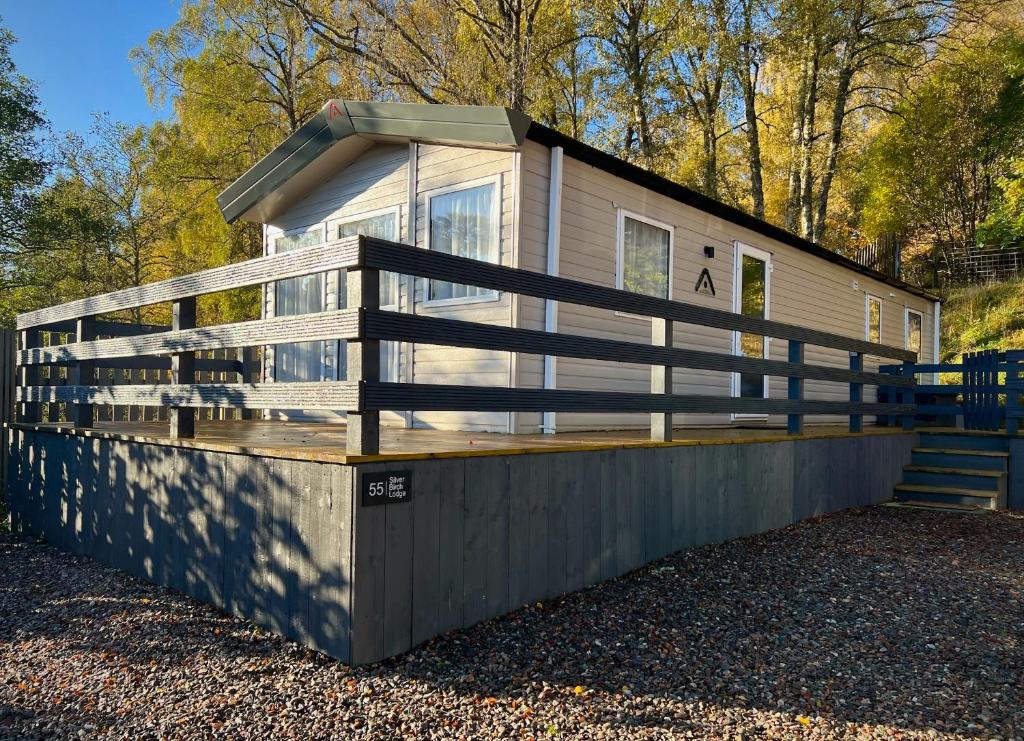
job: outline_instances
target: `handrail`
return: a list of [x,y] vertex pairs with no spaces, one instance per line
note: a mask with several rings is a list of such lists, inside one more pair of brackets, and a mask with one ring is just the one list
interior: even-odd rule
[[523,295],[697,325],[754,334],[900,360],[916,360],[916,353],[904,349],[804,327],[636,293],[581,281],[503,266],[376,239],[367,239],[360,266],[425,278],[465,284]]
[[[168,406],[174,436],[194,435],[193,407],[338,409],[348,412],[348,448],[353,453],[375,452],[379,445],[378,415],[381,410],[651,412],[653,438],[671,440],[671,415],[679,412],[785,414],[790,432],[801,432],[804,414],[848,414],[852,431],[860,431],[862,415],[900,415],[908,428],[913,423],[915,379],[907,350],[803,327],[415,248],[368,237],[353,237],[72,302],[19,316],[23,349],[17,355],[22,380],[18,392],[23,419],[35,419],[40,402],[73,404],[76,425],[90,426],[95,403]],[[385,341],[420,343],[648,365],[652,370],[651,393],[461,386],[383,382],[379,378],[379,343]],[[652,317],[652,343],[620,341],[379,310],[379,276],[381,270]],[[196,351],[337,339],[348,341],[348,380],[304,383],[195,383]],[[195,328],[195,296],[341,268],[346,268],[350,309]],[[786,399],[672,394],[670,369],[678,367],[789,378]],[[787,361],[673,347],[673,322],[781,338],[790,343]],[[109,339],[96,339],[103,324],[96,314],[172,301],[174,320],[171,328],[117,329]],[[116,363],[171,368],[171,384],[94,385],[94,369]],[[849,401],[804,399],[804,379],[849,384]],[[849,368],[804,363],[804,343],[850,352]],[[75,322],[76,342],[39,348],[40,329],[67,326]],[[864,354],[905,361],[897,377],[863,370]],[[899,392],[899,402],[864,402],[863,385],[891,386]],[[39,385],[39,367],[69,365],[67,385]]]
[[222,291],[252,286],[283,279],[357,266],[363,237],[348,237],[334,242],[263,257],[210,269],[187,275],[81,299],[19,315],[15,322],[19,330],[35,327],[43,328],[54,323],[174,301]]

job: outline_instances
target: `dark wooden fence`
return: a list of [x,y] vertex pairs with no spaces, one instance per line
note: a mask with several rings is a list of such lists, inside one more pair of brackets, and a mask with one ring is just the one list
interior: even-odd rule
[[[95,423],[97,405],[165,407],[172,436],[193,436],[197,408],[288,408],[346,410],[348,451],[354,454],[373,454],[379,449],[379,412],[385,410],[459,411],[650,412],[652,439],[671,440],[674,412],[786,414],[790,433],[800,433],[806,414],[847,415],[851,431],[861,430],[863,415],[898,415],[907,429],[914,425],[914,373],[897,376],[863,371],[864,354],[912,363],[913,352],[812,329],[497,265],[366,237],[351,238],[81,300],[19,316],[21,337],[19,401],[22,420],[40,420],[41,404],[64,403],[69,422],[81,427]],[[410,342],[650,365],[652,393],[632,393],[380,382],[380,341]],[[379,272],[384,271],[651,317],[651,344],[593,338],[379,310]],[[336,269],[347,269],[348,309],[199,328],[195,327],[195,296]],[[205,363],[229,363],[234,361],[198,359],[196,354],[216,350],[335,339],[348,341],[346,381],[305,383],[228,383],[196,377]],[[789,381],[786,400],[673,394],[673,367],[786,377]],[[675,322],[785,339],[790,347],[788,362],[672,347]],[[101,314],[165,302],[173,303],[173,327],[102,337],[108,326],[98,318]],[[97,366],[125,368],[127,363],[168,372],[170,383],[109,384],[96,381]],[[849,401],[804,399],[803,383],[807,378],[849,385]],[[805,344],[849,352],[849,368],[804,363]],[[864,401],[863,386],[885,384],[900,398],[884,403]],[[67,367],[67,385],[54,386],[41,383],[42,368]],[[74,342],[44,347],[39,336],[44,331],[74,331]]]
[[[882,366],[879,371],[897,376],[944,373],[960,374],[960,384],[920,384],[916,386],[918,418],[932,422],[944,422],[949,425],[962,425],[964,429],[993,431],[1005,428],[1008,433],[1017,434],[1024,409],[1021,403],[1021,396],[1024,391],[1024,350],[985,350],[962,354],[961,363],[916,364],[912,366]],[[879,388],[879,399],[892,399],[897,391],[884,386]]]
[[7,452],[6,424],[14,420],[14,415],[16,392],[16,352],[17,336],[14,331],[6,329],[0,329],[0,426],[2,438],[0,442],[3,448],[0,452],[0,517],[4,516],[2,502],[7,496],[8,471],[9,463]]

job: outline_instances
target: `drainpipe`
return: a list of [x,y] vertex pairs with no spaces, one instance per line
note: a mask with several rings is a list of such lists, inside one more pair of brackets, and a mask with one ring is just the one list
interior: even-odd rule
[[[552,276],[559,276],[559,259],[561,212],[563,147],[552,147],[550,157],[549,202],[547,243],[546,253],[547,257],[546,274]],[[543,366],[543,389],[556,389],[556,357],[545,354]],[[555,300],[545,299],[545,332],[557,332],[558,327],[557,316],[558,305]],[[542,431],[546,434],[554,434],[556,430],[555,412],[543,412]]]
[[[933,362],[937,364],[940,362],[940,336],[941,314],[941,301],[935,301],[933,307]],[[932,373],[932,385],[939,385],[939,372]]]

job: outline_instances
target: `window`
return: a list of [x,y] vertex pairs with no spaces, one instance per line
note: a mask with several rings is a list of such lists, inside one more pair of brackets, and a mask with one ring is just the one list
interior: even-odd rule
[[907,308],[905,315],[905,349],[914,352],[919,360],[921,356],[923,331],[923,316],[920,312]]
[[[769,319],[770,284],[772,268],[771,253],[737,241],[735,248],[733,311],[747,317]],[[733,375],[733,396],[749,398],[768,398],[768,377],[760,373],[741,372]],[[769,356],[769,342],[765,336],[744,332],[733,332],[733,354],[766,360]],[[733,414],[734,419],[746,417],[763,417],[763,414]]]
[[881,299],[871,295],[866,294],[865,301],[865,338],[870,342],[877,343],[881,343]]
[[673,227],[620,210],[618,227],[617,288],[661,298],[669,298],[671,285],[670,271],[673,235]]
[[[337,224],[337,238],[361,235],[398,242],[398,208],[383,212],[355,217]],[[396,310],[399,302],[399,275],[389,271],[382,271],[380,277],[380,304],[382,309]],[[345,284],[342,280],[341,296],[345,295]],[[346,307],[346,301],[342,299],[341,305]]]
[[[499,263],[500,216],[499,212],[500,192],[500,179],[496,178],[476,186],[436,192],[427,196],[427,208],[429,215],[428,248],[432,250],[491,263]],[[470,300],[492,300],[498,295],[495,291],[468,285],[429,280],[428,301],[456,302]]]
[[[274,311],[275,316],[287,316],[321,312],[325,309],[324,277],[322,273],[276,281]],[[274,376],[276,381],[321,381],[321,361],[324,344],[318,340],[312,342],[288,343],[276,345],[274,368]],[[274,240],[274,253],[280,253],[317,245],[323,241],[323,229],[319,227],[302,233],[280,236]]]
[[[337,238],[361,235],[398,242],[399,209],[398,207],[385,211],[357,216],[337,224]],[[399,381],[400,346],[398,342],[382,341],[380,345],[380,369],[382,381],[395,382]],[[379,300],[381,309],[397,311],[399,307],[399,295],[400,275],[389,271],[382,271],[380,275],[380,296]],[[339,377],[347,377],[345,342],[340,342],[338,352],[340,368]],[[346,285],[343,271],[340,280],[340,306],[347,306]]]

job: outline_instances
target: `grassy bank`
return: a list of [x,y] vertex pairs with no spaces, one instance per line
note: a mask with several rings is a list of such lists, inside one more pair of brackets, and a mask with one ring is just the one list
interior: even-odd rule
[[941,349],[942,360],[957,362],[961,353],[973,350],[990,349],[1024,349],[1024,279],[1009,282],[954,289],[948,293],[943,303]]

